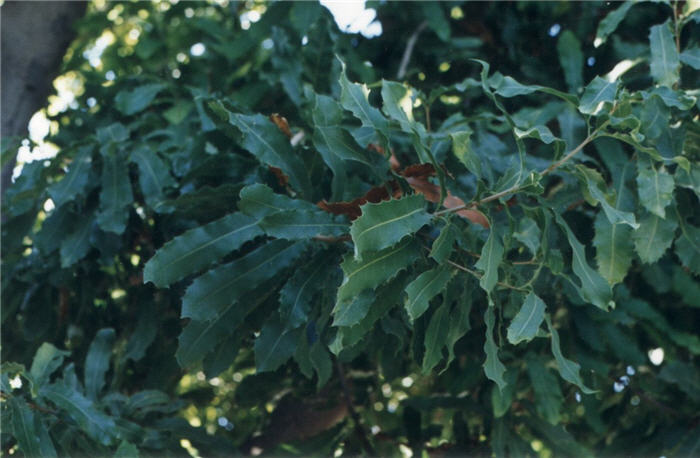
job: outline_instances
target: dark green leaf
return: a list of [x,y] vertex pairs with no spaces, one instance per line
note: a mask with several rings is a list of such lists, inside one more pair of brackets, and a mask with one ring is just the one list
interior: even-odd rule
[[696,70],[700,70],[700,47],[696,46],[685,49],[679,56],[681,62],[690,66]]
[[93,215],[87,214],[81,217],[75,224],[73,231],[63,238],[60,248],[61,267],[65,268],[74,264],[87,255],[90,248],[90,235],[93,225]]
[[428,308],[431,299],[440,294],[453,276],[453,272],[447,267],[439,266],[425,272],[420,275],[407,286],[406,290],[408,297],[405,306],[409,316],[413,321],[419,318]]
[[487,293],[491,293],[498,280],[498,268],[502,260],[504,249],[500,240],[494,229],[491,229],[489,236],[481,251],[481,255],[475,267],[483,271],[483,275],[480,280],[480,285]]
[[672,87],[679,79],[680,61],[671,29],[671,19],[662,24],[651,27],[649,35],[651,54],[650,66],[651,68],[651,74],[656,82],[663,86]]
[[190,230],[176,237],[162,246],[146,264],[144,268],[144,282],[151,282],[160,287],[167,286],[214,263],[223,256],[237,249],[246,242],[255,238],[263,233],[254,218],[239,213],[231,214],[207,224]]
[[535,294],[531,292],[527,296],[522,306],[511,322],[507,332],[507,339],[511,344],[516,345],[522,341],[529,341],[537,335],[541,324],[544,318],[545,308],[545,303]]
[[483,365],[486,376],[497,384],[499,389],[503,390],[507,384],[503,377],[505,373],[506,369],[498,357],[498,347],[494,341],[493,334],[495,323],[495,307],[489,299],[489,305],[486,310],[484,316],[484,320],[486,324],[486,336],[484,346],[484,350],[486,354],[486,359]]
[[431,220],[431,216],[425,211],[425,200],[423,196],[416,194],[399,199],[381,202],[377,204],[368,203],[360,207],[363,214],[353,222],[350,231],[355,249],[354,253],[355,259],[360,260],[370,252],[378,251],[392,246],[406,236],[415,232]]
[[85,361],[84,380],[87,397],[95,402],[105,384],[105,376],[110,364],[112,349],[115,339],[115,331],[111,328],[105,328],[98,331],[90,346]]
[[430,322],[426,331],[424,343],[425,351],[422,364],[422,370],[424,374],[429,373],[442,358],[442,350],[447,342],[447,335],[449,328],[451,319],[450,314],[450,303],[443,303],[435,312],[432,316]]
[[336,303],[342,302],[357,295],[364,290],[370,288],[375,288],[393,278],[401,271],[413,263],[419,255],[419,245],[408,236],[403,242],[382,251],[372,253],[365,256],[362,261],[355,261],[352,256],[347,255],[341,265],[344,273],[343,281],[338,290]]
[[274,371],[288,360],[295,353],[298,337],[298,330],[286,330],[282,324],[275,320],[269,320],[263,327],[259,335],[254,342],[256,366],[258,372]]
[[579,291],[581,296],[585,301],[605,310],[614,305],[611,289],[609,285],[603,277],[595,270],[590,267],[586,259],[584,246],[578,240],[569,227],[560,215],[555,213],[557,222],[566,234],[570,245],[572,249],[572,269],[581,282],[581,286]]
[[453,246],[458,236],[458,230],[456,226],[448,222],[441,231],[439,236],[435,240],[431,248],[430,256],[439,263],[442,263],[449,258],[453,250]]
[[88,183],[89,177],[89,172],[92,166],[92,156],[93,146],[83,146],[79,148],[75,158],[73,159],[65,176],[57,183],[52,185],[48,188],[48,192],[55,205],[57,208],[74,199],[79,195],[83,194],[85,188]]
[[128,217],[128,207],[133,201],[133,196],[131,188],[131,184],[128,173],[127,163],[121,156],[115,152],[108,152],[103,154],[102,175],[102,190],[100,196],[100,210],[97,216],[97,222],[102,230],[118,234],[122,234],[126,228]]
[[147,203],[156,210],[163,201],[164,189],[174,185],[175,183],[168,170],[167,166],[152,149],[145,145],[140,145],[132,150],[130,154],[130,160],[137,164],[139,171],[139,183],[144,197]]
[[292,210],[317,211],[319,209],[309,202],[297,199],[292,199],[286,196],[279,194],[275,194],[268,186],[261,184],[254,184],[243,188],[240,192],[240,200],[238,204],[239,209],[244,213],[257,219],[261,219],[266,216],[274,213]]
[[652,213],[662,218],[666,217],[665,209],[671,202],[673,198],[674,183],[673,176],[669,174],[663,166],[657,169],[653,162],[643,156],[638,159],[638,171],[637,182],[640,201],[644,207]]
[[651,213],[646,213],[640,220],[640,227],[632,234],[635,250],[639,256],[642,262],[651,264],[658,260],[672,244],[678,224],[674,218],[668,217],[665,219]]
[[377,108],[370,105],[368,100],[369,90],[366,85],[357,83],[350,82],[347,77],[345,63],[342,63],[342,69],[340,77],[340,85],[341,89],[340,102],[344,109],[352,112],[354,116],[360,120],[363,126],[373,129],[383,138],[383,143],[388,145],[388,122]]
[[140,456],[137,447],[131,443],[127,441],[123,440],[120,444],[115,453],[113,458],[137,458]]
[[307,322],[308,316],[312,306],[312,300],[315,293],[324,287],[322,281],[327,274],[327,270],[336,266],[328,263],[328,252],[322,252],[308,264],[302,268],[295,271],[280,291],[280,306],[279,311],[282,323],[285,323],[287,329],[293,329]]
[[586,394],[596,393],[595,391],[585,386],[579,374],[580,365],[564,357],[561,352],[558,332],[556,330],[553,326],[548,316],[544,316],[551,334],[551,349],[556,361],[559,372],[562,378],[573,384],[577,385],[582,392]]
[[626,1],[619,7],[611,12],[599,23],[594,44],[596,48],[605,43],[608,37],[617,29],[618,25],[622,22],[630,8],[634,5],[634,1]]
[[352,326],[360,322],[367,314],[375,299],[375,295],[372,289],[366,289],[359,294],[352,298],[341,302],[337,302],[332,312],[334,316],[333,326]]
[[166,86],[162,84],[149,84],[140,86],[132,90],[123,90],[118,93],[114,99],[116,109],[128,116],[140,112],[150,105],[158,93],[162,91]]
[[47,382],[50,375],[58,369],[62,365],[64,357],[69,356],[70,352],[58,349],[50,343],[44,342],[37,351],[32,362],[30,373],[32,381],[37,387],[42,385]]
[[210,320],[220,315],[221,311],[231,304],[242,298],[244,294],[258,286],[261,282],[271,279],[292,263],[302,254],[306,247],[304,242],[291,243],[281,240],[274,240],[263,245],[245,256],[211,270],[195,279],[193,283],[186,290],[182,303],[182,317],[198,320]]
[[481,179],[482,173],[481,160],[472,147],[471,136],[473,132],[470,130],[465,131],[461,131],[449,134],[452,140],[453,149],[453,153],[467,169],[469,171],[475,175],[477,179]]
[[623,281],[628,271],[632,261],[633,249],[632,236],[633,232],[628,226],[617,223],[612,223],[600,212],[596,217],[594,226],[595,230],[595,234],[593,244],[596,248],[596,258],[600,274],[607,280],[610,285],[614,285]]
[[347,232],[348,225],[340,222],[336,222],[332,216],[328,213],[317,211],[286,210],[265,216],[258,225],[264,230],[267,235],[277,238],[291,240],[309,239],[318,236],[337,236]]
[[583,65],[584,57],[581,48],[580,42],[573,32],[566,30],[561,34],[557,44],[557,49],[560,64],[564,72],[564,77],[568,86],[570,91],[576,93],[583,84]]

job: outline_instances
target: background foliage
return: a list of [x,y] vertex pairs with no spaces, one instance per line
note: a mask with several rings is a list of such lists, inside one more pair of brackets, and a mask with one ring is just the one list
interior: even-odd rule
[[[327,9],[314,3],[195,3],[93,2],[65,59],[63,80],[76,86],[73,106],[48,108],[56,157],[25,164],[3,199],[2,258],[2,449],[30,456],[227,455],[262,451],[271,454],[432,454],[578,456],[623,454],[689,456],[699,453],[698,297],[699,245],[698,3],[397,3],[371,2],[384,31],[376,38],[340,32]],[[401,63],[412,37],[417,37],[407,65]],[[18,144],[3,138],[6,151]]]

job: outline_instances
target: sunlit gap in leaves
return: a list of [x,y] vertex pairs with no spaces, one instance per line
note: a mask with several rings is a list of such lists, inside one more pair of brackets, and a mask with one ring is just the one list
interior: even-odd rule
[[376,10],[372,8],[365,8],[365,1],[344,1],[322,0],[319,2],[327,8],[332,14],[339,28],[346,33],[361,33],[364,37],[369,38],[380,36],[383,31],[381,23],[376,20]]

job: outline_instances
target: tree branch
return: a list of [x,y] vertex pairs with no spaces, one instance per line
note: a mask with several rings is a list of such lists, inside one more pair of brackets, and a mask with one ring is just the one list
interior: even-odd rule
[[408,64],[409,63],[418,37],[423,30],[427,25],[427,21],[423,21],[413,33],[410,37],[405,48],[399,68],[396,77],[397,79],[401,79],[405,76]]

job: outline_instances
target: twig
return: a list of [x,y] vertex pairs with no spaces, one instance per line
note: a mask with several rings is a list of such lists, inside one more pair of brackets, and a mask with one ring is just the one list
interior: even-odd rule
[[410,37],[405,48],[399,68],[397,74],[396,78],[401,79],[405,76],[408,64],[411,58],[415,44],[419,36],[422,31],[427,25],[427,21],[423,21],[413,33]]
[[[446,260],[445,262],[458,269],[468,273],[472,275],[476,278],[481,280],[482,275],[477,272],[470,269],[466,267],[449,260]],[[497,282],[496,285],[509,289],[525,292],[529,291],[529,290],[502,282]]]
[[336,367],[348,410],[352,418],[355,425],[355,431],[361,441],[366,453],[370,455],[375,455],[375,450],[368,438],[368,436],[361,423],[359,416],[354,408],[352,400],[352,396],[347,382],[342,364],[336,358]]

